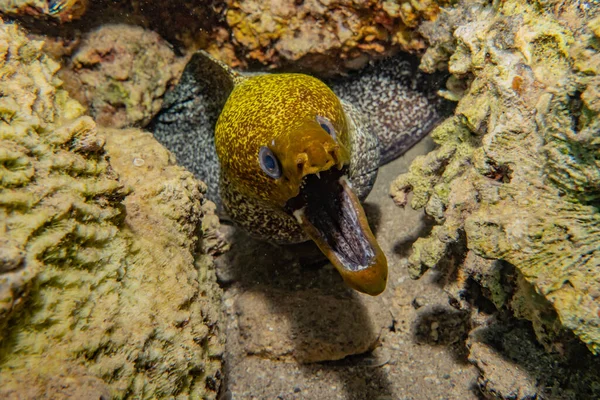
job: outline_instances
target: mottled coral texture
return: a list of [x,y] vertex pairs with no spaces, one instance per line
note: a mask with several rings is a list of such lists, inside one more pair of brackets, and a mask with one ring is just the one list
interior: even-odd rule
[[416,28],[424,22],[436,20],[442,7],[452,4],[452,0],[205,0],[168,0],[159,2],[151,0],[93,1],[81,0],[57,0],[53,1],[27,0],[0,1],[0,11],[18,18],[39,32],[66,37],[78,36],[102,25],[113,23],[124,23],[141,26],[154,31],[186,53],[202,48],[233,67],[270,68],[289,68],[330,76],[362,68],[371,60],[385,57],[400,50],[420,54],[427,46],[427,42]]
[[203,198],[204,185],[182,168],[175,165],[172,155],[155,141],[150,133],[135,130],[109,130],[98,133],[95,121],[83,114],[84,108],[67,94],[56,75],[60,66],[42,53],[43,42],[28,40],[15,24],[0,24],[0,222],[0,398],[162,398],[214,398],[219,387],[222,345],[218,327],[220,291],[212,271],[212,257],[205,254],[216,249],[213,209]]
[[415,29],[422,21],[434,20],[440,10],[439,5],[447,5],[450,1],[358,0],[339,0],[329,1],[307,0],[273,0],[269,1],[251,0],[238,1],[227,0],[226,16],[227,30],[232,32],[234,47],[249,61],[259,62],[272,67],[281,67],[293,62],[295,68],[302,68],[322,74],[331,74],[362,67],[372,58],[387,55],[399,49],[412,52],[423,50],[427,44]]
[[65,87],[73,97],[88,107],[88,111],[99,125],[118,128],[137,126],[145,126],[160,108],[165,91],[172,85],[181,73],[184,63],[183,59],[177,58],[167,42],[156,33],[142,28],[124,24],[103,26],[87,34],[80,42],[68,65],[62,70],[61,77],[65,83]]
[[[432,134],[439,147],[433,152],[414,161],[408,173],[400,176],[392,185],[392,195],[398,204],[424,209],[438,222],[428,237],[420,239],[414,245],[409,267],[412,275],[418,277],[427,269],[455,262],[459,284],[474,279],[498,308],[506,306],[520,316],[531,320],[539,340],[550,349],[555,335],[565,328],[573,332],[594,354],[600,352],[600,109],[599,101],[600,43],[600,7],[589,2],[528,2],[504,1],[491,4],[466,2],[447,12],[435,23],[423,25],[422,32],[432,42],[422,61],[423,68],[430,70],[448,67],[456,84],[445,95],[459,100],[454,116],[442,123]],[[515,266],[518,276],[513,295],[506,294],[498,263],[487,262],[481,258],[506,262]],[[468,250],[467,258],[456,256],[465,244]]]
[[37,18],[50,19],[54,19],[63,23],[78,19],[86,12],[88,5],[88,0],[4,0],[0,2],[0,12],[13,16],[29,16]]

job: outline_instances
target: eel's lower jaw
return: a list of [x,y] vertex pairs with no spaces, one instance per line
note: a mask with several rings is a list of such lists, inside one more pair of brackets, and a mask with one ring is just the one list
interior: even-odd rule
[[375,296],[384,291],[387,281],[387,260],[369,226],[363,207],[351,188],[350,183],[342,170],[332,168],[317,175],[310,175],[305,178],[300,194],[288,202],[287,207],[308,235],[318,246],[342,276],[347,285],[358,291]]

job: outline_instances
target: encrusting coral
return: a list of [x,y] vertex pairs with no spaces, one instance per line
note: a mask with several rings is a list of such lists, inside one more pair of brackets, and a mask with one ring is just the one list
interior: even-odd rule
[[422,21],[435,20],[441,7],[451,2],[430,0],[418,1],[392,0],[381,1],[373,0],[302,1],[292,0],[265,2],[253,0],[242,1],[226,0],[226,16],[227,30],[232,32],[234,45],[248,60],[262,63],[272,67],[284,66],[292,62],[295,68],[304,68],[322,74],[329,74],[360,68],[373,58],[388,55],[399,48],[405,51],[414,52],[425,49],[425,42],[415,29]]
[[0,11],[9,15],[26,16],[30,16],[38,18],[42,18],[55,19],[61,22],[66,22],[78,19],[86,12],[88,5],[88,0],[13,0],[9,1],[0,1]]
[[[554,334],[563,327],[569,329],[596,354],[600,351],[600,121],[600,51],[600,8],[584,2],[530,2],[504,1],[491,4],[465,2],[448,11],[436,22],[424,25],[422,31],[432,44],[423,58],[422,65],[428,71],[446,67],[453,76],[449,83],[467,82],[466,91],[450,90],[445,95],[459,100],[455,114],[434,130],[432,135],[440,148],[413,161],[408,173],[397,178],[391,189],[394,200],[403,207],[409,201],[408,194],[412,192],[411,207],[425,209],[438,223],[429,236],[416,241],[409,268],[413,277],[419,277],[424,271],[447,261],[465,243],[469,251],[466,258],[458,260],[458,278],[477,280],[498,308],[507,304],[517,315],[532,319],[539,341],[550,346]],[[499,275],[492,270],[496,263],[472,261],[480,258],[501,260],[513,264],[521,278],[512,298],[503,294]],[[547,303],[555,310],[554,316],[541,310]],[[542,301],[531,301],[537,295]]]
[[176,166],[173,156],[155,141],[150,133],[134,130],[106,130],[99,134],[94,120],[83,114],[84,108],[67,94],[56,74],[60,66],[42,53],[43,42],[28,40],[15,24],[0,23],[0,223],[0,398],[122,398],[128,396],[139,398],[215,398],[220,382],[222,344],[218,326],[220,292],[213,273],[211,252],[219,251],[220,242],[215,232],[214,206],[203,198],[204,185],[183,168]]
[[16,0],[0,3],[0,11],[18,19],[36,32],[68,38],[72,38],[104,24],[124,23],[141,26],[154,31],[178,47],[182,53],[189,53],[201,48],[233,67],[293,68],[325,76],[332,76],[361,68],[372,60],[391,55],[400,50],[419,54],[427,47],[427,43],[417,29],[423,22],[436,20],[442,7],[454,3],[450,0],[339,0],[327,1],[311,0],[245,1],[227,0],[194,0],[157,2],[149,0],[100,1],[72,0]]
[[145,126],[161,107],[163,95],[181,73],[184,64],[182,60],[177,58],[167,42],[156,33],[142,28],[124,24],[105,25],[87,34],[80,42],[68,65],[61,72],[60,78],[65,82],[65,87],[78,101],[87,106],[90,114],[99,125],[118,128],[136,126]]

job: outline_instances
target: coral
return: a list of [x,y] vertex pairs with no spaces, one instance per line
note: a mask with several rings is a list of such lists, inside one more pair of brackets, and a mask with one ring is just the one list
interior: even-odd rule
[[[106,24],[125,23],[153,30],[172,43],[184,54],[202,48],[233,67],[293,68],[327,76],[332,76],[361,68],[371,60],[394,54],[399,50],[420,54],[428,45],[417,29],[423,23],[436,20],[442,7],[451,4],[453,0],[338,0],[330,1],[308,0],[283,0],[271,1],[247,0],[191,0],[158,2],[147,0],[105,1],[90,2],[85,13],[84,0],[61,0],[61,6],[51,6],[54,2],[23,0],[16,6],[6,6],[4,11],[16,16],[34,32],[73,38]],[[78,19],[70,24],[47,23],[49,14],[64,22]],[[32,14],[41,18],[26,18]]]
[[[438,223],[429,237],[420,239],[415,244],[409,267],[413,277],[418,277],[427,269],[444,263],[464,245],[473,253],[467,259],[475,257],[502,260],[513,265],[521,278],[511,301],[517,315],[532,319],[540,341],[547,344],[560,327],[570,330],[594,353],[600,352],[600,218],[600,122],[598,100],[599,87],[598,70],[599,63],[598,8],[579,2],[528,2],[504,1],[491,4],[464,2],[430,26],[425,25],[422,32],[437,32],[423,59],[424,65],[433,70],[447,65],[455,80],[466,82],[467,91],[446,92],[447,96],[459,99],[455,114],[433,131],[432,135],[440,148],[414,162],[407,173],[397,178],[391,189],[393,198],[401,206],[408,202],[408,193],[412,192],[411,206],[425,209]],[[498,296],[503,289],[489,279],[481,285],[487,286],[497,306],[507,305],[509,297]],[[545,311],[532,311],[537,304],[544,308],[549,303],[560,320],[539,318]],[[479,277],[464,269],[465,259],[458,257],[459,277]],[[528,293],[539,295],[542,302],[532,300]],[[485,269],[495,264],[479,263]],[[479,276],[494,275],[489,271]]]
[[78,19],[85,13],[88,7],[88,0],[14,0],[10,1],[4,1],[0,2],[0,12],[13,16],[32,16],[38,18],[55,19],[61,22],[66,22]]
[[65,88],[78,100],[89,108],[89,112],[100,125],[114,127],[145,126],[162,105],[162,96],[180,74],[184,64],[183,60],[176,57],[168,44],[157,33],[138,27],[122,25],[106,25],[88,34],[80,43],[68,66],[61,72],[61,77],[65,82]]
[[234,39],[234,46],[242,52],[248,60],[258,62],[273,67],[281,67],[293,62],[295,68],[305,68],[317,73],[330,75],[350,69],[357,69],[363,66],[372,58],[390,54],[397,48],[413,52],[425,49],[425,42],[415,29],[423,20],[435,20],[441,6],[450,2],[429,0],[419,1],[389,0],[383,1],[367,0],[307,1],[289,0],[264,2],[253,0],[238,1],[227,0],[226,21]]
[[[212,267],[212,256],[196,250],[214,251],[222,246],[214,238],[214,207],[203,198],[204,185],[175,163],[173,156],[155,141],[151,134],[136,129],[100,131],[78,102],[70,98],[56,75],[59,65],[41,52],[43,42],[28,40],[15,24],[0,24],[0,170],[0,367],[2,384],[1,398],[153,398],[168,397],[215,398],[219,386],[222,346],[218,323],[220,316],[220,293]],[[204,228],[209,241],[204,244]]]

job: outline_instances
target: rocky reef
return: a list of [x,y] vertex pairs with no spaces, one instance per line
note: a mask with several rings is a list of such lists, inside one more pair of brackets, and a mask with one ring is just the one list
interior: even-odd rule
[[223,344],[219,329],[220,311],[220,290],[216,284],[211,256],[222,244],[216,235],[217,224],[213,205],[203,198],[204,185],[175,163],[173,156],[155,141],[150,133],[137,130],[99,130],[93,119],[84,114],[84,107],[66,93],[56,75],[60,66],[42,52],[43,42],[28,39],[16,24],[0,24],[0,181],[0,365],[2,398],[215,398],[220,385]]
[[164,93],[180,75],[185,61],[176,57],[170,46],[155,32],[138,27],[124,24],[103,26],[89,33],[79,42],[76,50],[60,75],[65,84],[65,89],[88,108],[89,113],[98,124],[117,128],[136,126],[145,126],[160,109]]
[[[429,71],[447,68],[452,75],[445,96],[458,100],[455,115],[436,128],[431,135],[439,148],[413,162],[408,173],[399,176],[392,185],[391,193],[397,205],[424,209],[436,222],[429,236],[416,241],[408,263],[411,276],[418,279],[429,267],[446,273],[445,288],[467,307],[474,288],[497,309],[531,321],[538,341],[551,353],[566,355],[571,331],[594,355],[600,352],[600,118],[600,82],[598,75],[600,64],[600,7],[592,2],[504,2],[463,2],[444,13],[437,21],[423,25],[421,31],[431,44],[422,60],[422,67]],[[484,391],[508,399],[513,388],[498,389],[481,381]],[[599,395],[600,383],[582,379],[593,397]],[[472,356],[481,342],[476,328],[471,335]],[[544,395],[543,382],[529,394]],[[597,374],[598,364],[589,373]]]
[[186,46],[191,46],[195,44],[205,44],[210,32],[215,25],[224,5],[223,1],[217,0],[193,0],[156,2],[148,0],[102,1],[76,0],[12,0],[0,2],[0,12],[11,18],[17,18],[33,29],[41,31],[46,34],[62,36],[71,36],[78,31],[84,32],[95,29],[104,24],[126,22],[147,28],[150,27],[169,40],[178,42]]
[[0,2],[0,11],[8,15],[25,16],[36,18],[52,20],[56,20],[62,23],[79,19],[86,11],[88,7],[88,0],[16,0],[12,1],[4,1]]
[[201,47],[231,66],[245,68],[283,68],[308,71],[321,75],[331,76],[363,67],[371,60],[385,57],[400,50],[420,54],[427,46],[427,42],[416,28],[424,22],[435,20],[443,7],[452,4],[451,0],[337,0],[333,1],[301,0],[256,1],[208,0],[165,1],[159,4],[148,0],[107,1],[89,2],[85,0],[60,0],[54,1],[18,0],[13,2],[0,2],[0,12],[16,17],[34,31],[59,37],[78,37],[81,32],[88,32],[106,24],[125,23],[137,25],[156,32],[177,46],[183,54]]
[[[46,47],[11,24],[0,24],[0,234],[0,398],[109,398],[215,398],[221,387],[225,398],[410,398],[441,397],[468,399],[600,398],[600,212],[600,7],[597,1],[410,1],[398,0],[276,1],[191,0],[160,3],[143,0],[111,2],[14,0],[0,3],[0,12],[16,18],[46,40]],[[340,75],[400,50],[422,53],[421,67],[425,72],[445,71],[452,74],[439,94],[457,103],[456,112],[431,133],[436,146],[426,139],[406,156],[383,168],[365,208],[390,263],[389,288],[373,299],[349,292],[332,269],[306,266],[295,250],[255,241],[232,226],[221,227],[203,187],[148,132],[121,127],[143,127],[160,107],[163,95],[178,77],[188,53],[202,47],[234,67],[299,70],[325,75]],[[221,289],[216,285],[215,267],[222,287],[227,333],[220,330]],[[214,263],[212,259],[226,247],[222,234],[236,245]],[[403,170],[409,171],[395,179],[390,191],[399,209],[389,201],[387,184]],[[226,360],[227,385],[222,385],[222,357]]]
[[369,60],[391,54],[399,49],[412,52],[423,50],[427,45],[415,28],[423,21],[434,20],[440,11],[440,6],[447,5],[450,1],[404,1],[396,0],[376,1],[372,0],[350,1],[309,1],[287,0],[273,2],[228,0],[226,10],[226,25],[232,33],[234,46],[248,61],[256,61],[270,67],[286,66],[293,62],[294,67],[328,75],[363,67]]

